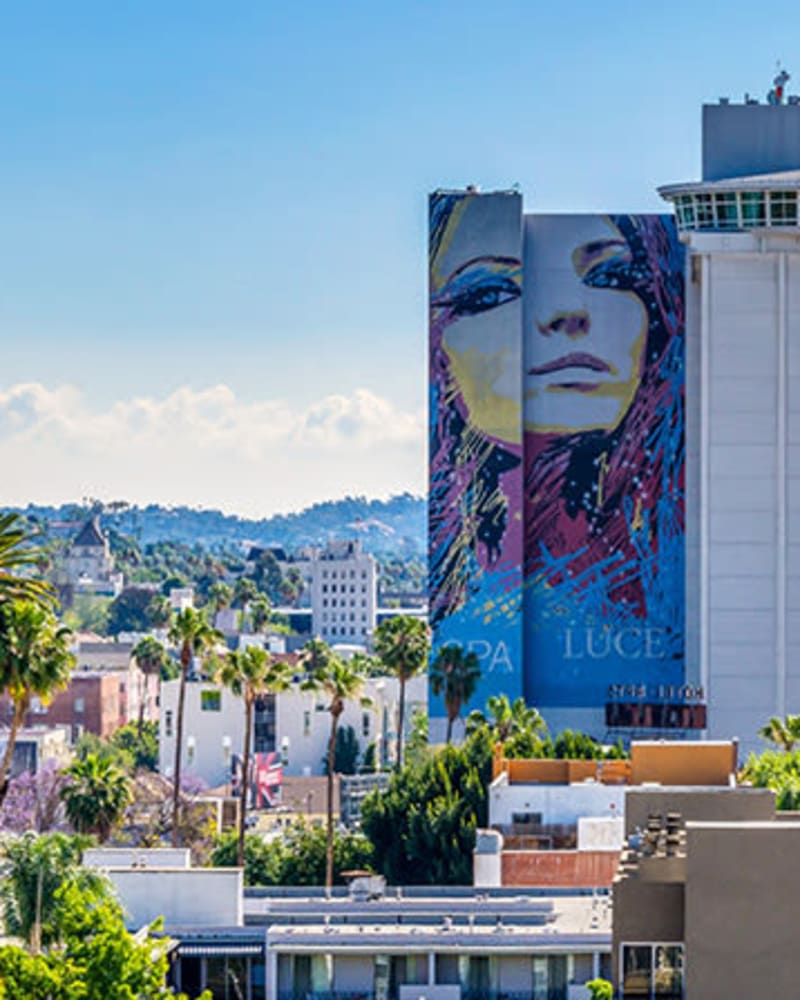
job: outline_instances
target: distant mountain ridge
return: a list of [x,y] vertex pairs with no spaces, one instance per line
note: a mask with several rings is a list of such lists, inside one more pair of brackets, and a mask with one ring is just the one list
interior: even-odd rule
[[320,545],[335,539],[361,538],[367,551],[374,553],[425,557],[427,505],[424,498],[406,492],[383,501],[362,497],[347,497],[341,500],[320,502],[298,512],[261,519],[250,519],[213,510],[163,506],[154,504],[143,507],[130,506],[121,502],[90,506],[71,504],[56,506],[32,505],[4,509],[18,511],[56,533],[68,533],[71,524],[95,512],[99,514],[101,525],[134,537],[142,545],[163,541],[175,541],[198,545],[211,550],[249,543],[260,546],[283,546],[289,553],[304,545]]

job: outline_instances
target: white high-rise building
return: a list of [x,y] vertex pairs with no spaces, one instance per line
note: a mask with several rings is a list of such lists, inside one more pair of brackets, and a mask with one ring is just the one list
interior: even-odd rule
[[376,623],[377,589],[377,563],[373,556],[363,551],[359,540],[329,542],[325,548],[310,553],[309,565],[311,581],[312,632],[332,645],[343,644],[369,645]]
[[675,206],[679,232],[688,249],[686,319],[686,539],[687,547],[686,634],[687,678],[706,689],[710,737],[740,737],[745,748],[756,746],[758,730],[770,716],[800,711],[800,233],[798,209],[800,186],[800,107],[792,97],[789,104],[722,103],[703,108],[703,181],[669,185],[659,192]]

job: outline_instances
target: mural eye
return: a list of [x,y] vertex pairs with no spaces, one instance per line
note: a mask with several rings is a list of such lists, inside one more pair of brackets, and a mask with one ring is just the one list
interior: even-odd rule
[[519,297],[520,289],[517,283],[512,280],[503,278],[492,278],[477,283],[452,296],[447,304],[454,315],[459,316],[475,315],[495,308]]

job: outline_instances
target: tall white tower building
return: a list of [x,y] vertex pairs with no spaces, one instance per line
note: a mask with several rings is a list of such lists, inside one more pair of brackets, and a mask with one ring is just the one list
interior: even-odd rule
[[771,715],[800,711],[800,233],[798,209],[800,186],[800,105],[791,97],[789,103],[706,106],[703,110],[703,180],[661,187],[660,194],[675,205],[678,227],[687,248],[686,355],[687,675],[707,691],[709,737],[740,737],[744,749],[758,745],[757,731]]

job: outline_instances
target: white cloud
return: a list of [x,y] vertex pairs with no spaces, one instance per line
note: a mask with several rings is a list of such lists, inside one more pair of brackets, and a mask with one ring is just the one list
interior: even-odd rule
[[296,508],[318,500],[356,493],[380,497],[392,492],[424,490],[424,414],[403,411],[368,389],[357,389],[350,396],[330,395],[301,410],[281,400],[242,401],[228,385],[216,385],[198,391],[184,386],[162,398],[136,397],[118,401],[105,410],[92,409],[91,400],[70,385],[51,389],[39,383],[21,383],[0,391],[0,469],[4,470],[0,503],[58,502],[90,495],[106,499],[211,506],[257,516]]

